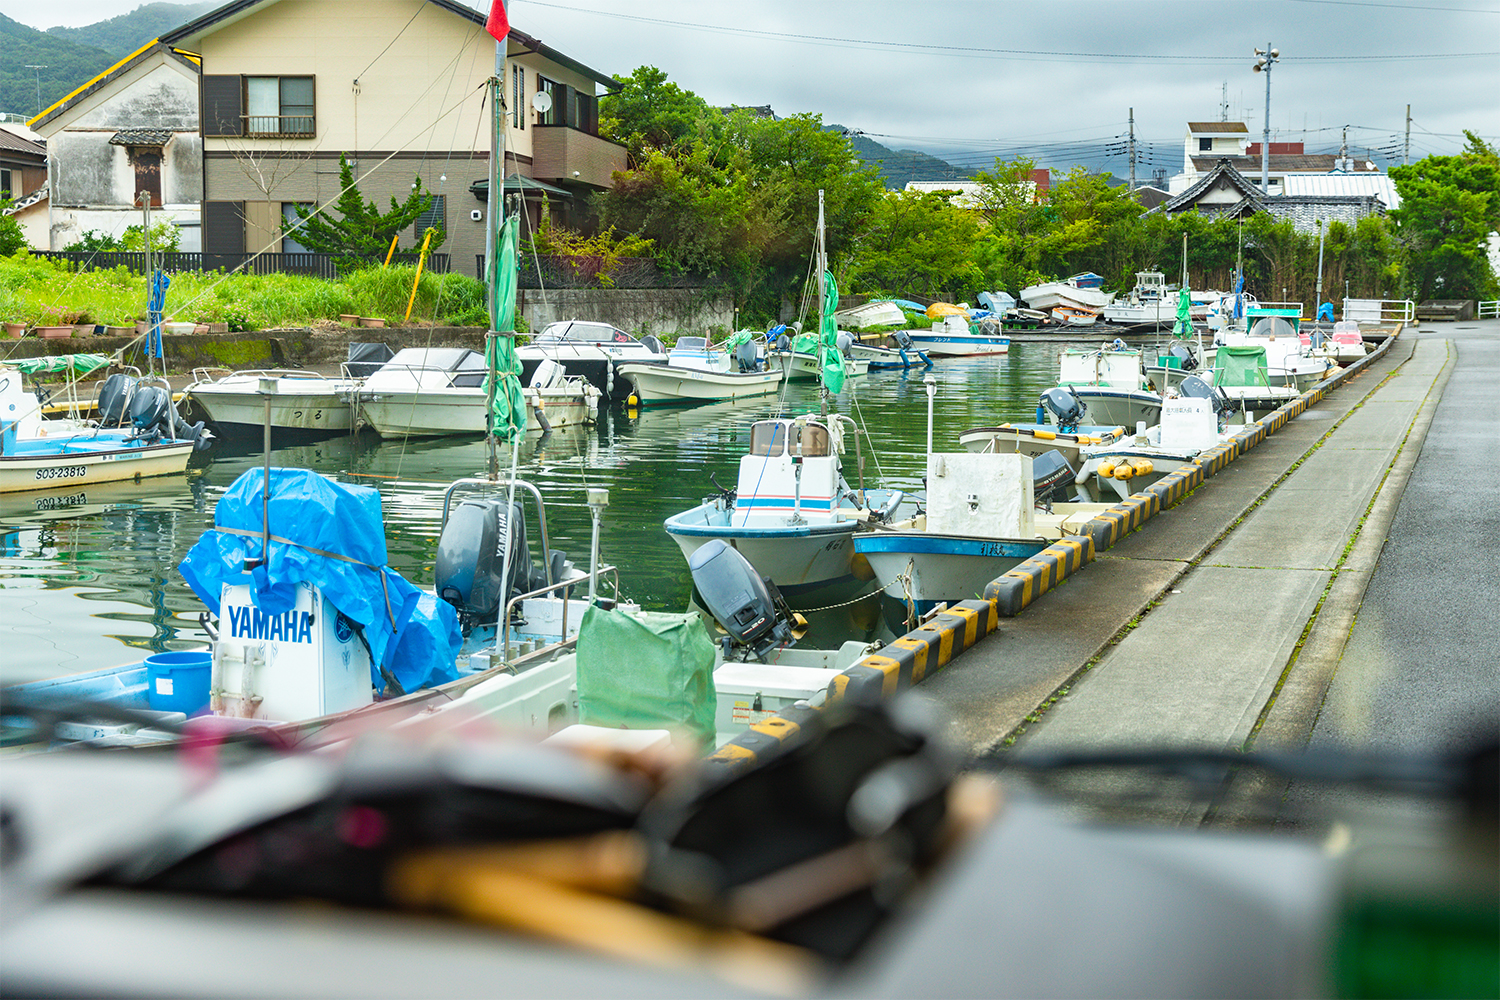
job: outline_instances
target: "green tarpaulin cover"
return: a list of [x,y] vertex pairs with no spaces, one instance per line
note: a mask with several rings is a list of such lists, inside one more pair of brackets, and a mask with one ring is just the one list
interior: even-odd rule
[[[487,336],[485,355],[488,369],[499,375],[489,415],[490,432],[503,440],[510,441],[526,430],[525,402],[519,378],[521,369],[515,350],[514,336]],[[494,330],[503,334],[513,333],[517,282],[517,261],[518,219],[512,215],[504,223],[499,234],[497,260],[490,274],[493,302]]]
[[839,295],[835,280],[830,272],[824,271],[823,276],[824,291],[821,324],[821,353],[822,383],[829,393],[836,394],[842,390],[845,374],[843,358],[837,346],[837,322],[834,315],[838,307]]
[[5,364],[12,366],[24,374],[31,375],[49,373],[75,373],[79,375],[85,375],[110,365],[110,359],[104,356],[92,354],[69,354],[56,356],[7,360]]
[[1215,356],[1215,385],[1234,387],[1264,387],[1268,385],[1265,347],[1257,346],[1235,345],[1218,347]]
[[1180,339],[1185,339],[1193,335],[1193,329],[1190,318],[1191,298],[1188,288],[1184,287],[1180,290],[1176,315],[1176,321],[1173,328],[1173,335]]
[[594,605],[584,615],[577,642],[577,682],[581,723],[603,727],[639,729],[665,728],[689,735],[707,749],[715,744],[716,693],[714,685],[715,647],[700,615],[606,610]]

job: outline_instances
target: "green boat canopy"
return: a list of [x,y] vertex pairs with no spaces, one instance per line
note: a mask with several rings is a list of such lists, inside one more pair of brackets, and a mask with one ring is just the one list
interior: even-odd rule
[[99,369],[108,367],[111,363],[108,357],[95,354],[68,354],[35,358],[11,359],[3,362],[27,375],[54,373],[70,373],[80,375],[86,375]]

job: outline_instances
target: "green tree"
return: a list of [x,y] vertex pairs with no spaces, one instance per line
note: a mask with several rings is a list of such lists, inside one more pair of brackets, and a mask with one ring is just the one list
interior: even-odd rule
[[686,149],[694,139],[703,138],[711,120],[707,113],[713,111],[703,99],[669,81],[665,72],[652,66],[640,66],[628,77],[614,76],[622,86],[618,91],[601,97],[599,105],[599,127],[601,136],[626,146],[633,166],[643,166],[652,150],[673,153]]
[[27,245],[23,232],[18,222],[7,212],[13,200],[0,193],[0,256],[10,256]]
[[1468,144],[1458,156],[1430,156],[1412,165],[1391,168],[1390,173],[1403,202],[1400,208],[1391,212],[1397,235],[1407,252],[1407,291],[1417,299],[1493,297],[1497,280],[1489,265],[1485,244],[1489,234],[1500,229],[1500,158],[1495,149],[1467,130]]
[[[298,222],[283,221],[283,231],[313,251],[334,255],[342,268],[356,268],[383,260],[393,238],[432,206],[433,196],[424,190],[419,176],[415,178],[411,192],[401,204],[392,195],[389,212],[381,213],[373,202],[366,201],[356,184],[346,154],[340,154],[340,194],[330,210],[316,213],[302,206],[297,207]],[[428,248],[429,252],[436,250],[446,238],[442,229],[430,229],[434,237]]]
[[980,290],[986,279],[972,252],[982,224],[978,213],[954,206],[948,193],[901,192],[888,194],[877,203],[869,218],[841,282],[862,292],[891,296],[916,294],[931,297],[965,298],[970,290]]

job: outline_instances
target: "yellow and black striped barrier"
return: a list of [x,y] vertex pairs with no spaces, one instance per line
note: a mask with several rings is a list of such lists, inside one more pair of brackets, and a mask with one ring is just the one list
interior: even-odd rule
[[[1060,584],[1065,578],[1076,573],[1096,557],[1096,543],[1090,533],[1061,539],[987,585],[984,594],[986,600],[994,603],[998,614],[1012,618],[1048,590]],[[1126,501],[1121,507],[1129,505],[1132,501]]]

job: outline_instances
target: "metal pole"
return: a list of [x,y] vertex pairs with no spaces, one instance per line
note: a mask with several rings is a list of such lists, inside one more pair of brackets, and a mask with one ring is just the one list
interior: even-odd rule
[[1136,188],[1136,153],[1133,106],[1129,110],[1129,155],[1130,177],[1129,191],[1133,194]]
[[1405,140],[1403,154],[1403,165],[1409,164],[1411,116],[1411,106],[1409,103],[1406,107],[1405,134]]
[[[498,323],[497,279],[498,275],[498,238],[499,210],[503,203],[503,194],[500,189],[503,177],[501,162],[503,158],[505,125],[503,115],[505,42],[496,41],[495,72],[490,83],[491,117],[491,151],[486,211],[486,239],[485,276],[489,294],[489,330],[487,334],[486,355],[491,355],[489,338],[495,337]],[[491,370],[488,380],[486,426],[487,430],[488,474],[492,481],[498,479],[498,454],[492,422],[498,374]]]
[[926,449],[929,456],[933,453],[934,399],[937,387],[935,377],[929,374],[924,376],[924,386],[928,401],[928,411]]
[[591,487],[588,491],[588,505],[591,513],[592,527],[589,590],[588,595],[589,603],[593,604],[596,598],[602,513],[609,503],[609,490]]
[[153,345],[160,342],[157,338],[161,337],[160,322],[154,319],[149,306],[154,286],[155,270],[151,245],[151,219],[150,215],[151,193],[144,190],[138,193],[138,200],[141,204],[143,213],[143,234],[145,250],[146,275],[148,280],[148,329],[146,354],[148,363],[148,375],[154,375],[154,355],[152,351]]
[[1325,227],[1324,220],[1319,219],[1319,249],[1314,311],[1316,324],[1322,302],[1323,274]]
[[1269,166],[1269,139],[1270,135],[1269,114],[1271,71],[1273,61],[1271,56],[1272,48],[1268,41],[1266,52],[1266,61],[1264,65],[1264,70],[1266,78],[1266,91],[1264,125],[1262,152],[1262,190],[1264,196],[1269,194],[1268,178]]

